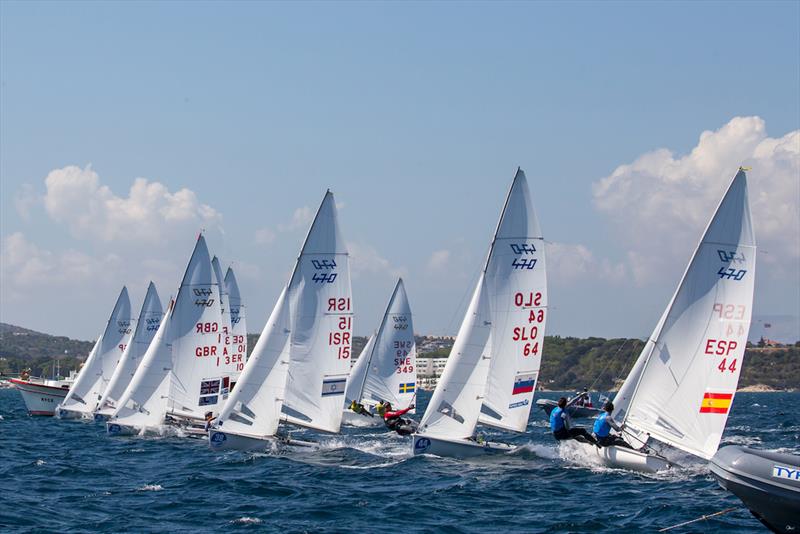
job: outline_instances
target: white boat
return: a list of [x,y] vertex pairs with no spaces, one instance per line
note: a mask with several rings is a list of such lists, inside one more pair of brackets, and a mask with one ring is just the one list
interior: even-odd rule
[[412,453],[460,457],[467,457],[513,450],[511,445],[484,442],[475,434],[478,423],[519,433],[526,430],[540,365],[545,325],[547,301],[544,242],[533,206],[524,172],[519,168],[510,189],[479,279],[444,371],[430,401],[412,445]]
[[356,426],[383,425],[381,415],[375,414],[371,417],[353,412],[349,407],[353,400],[362,404],[368,409],[380,401],[389,401],[395,409],[403,409],[412,404],[416,394],[416,348],[410,307],[402,279],[399,279],[392,293],[383,318],[376,333],[369,339],[352,369],[348,379],[345,402],[344,422]]
[[123,287],[110,316],[104,331],[95,344],[68,393],[56,410],[56,416],[64,419],[85,418],[92,418],[119,361],[129,342],[132,332],[131,306],[127,288]]
[[224,393],[220,337],[222,317],[219,301],[219,287],[212,273],[211,259],[202,233],[198,238],[176,297],[172,302],[130,383],[120,398],[118,405],[107,424],[109,434],[131,434],[156,430],[168,421],[183,425],[194,424],[202,426],[205,412],[212,411],[222,402]]
[[154,283],[150,281],[138,318],[135,322],[134,331],[130,341],[124,351],[104,392],[94,416],[95,420],[102,421],[107,420],[116,409],[118,401],[132,380],[136,370],[154,337],[164,316],[162,305]]
[[29,415],[46,416],[54,416],[56,408],[66,397],[70,387],[74,382],[77,375],[73,370],[68,378],[56,378],[50,379],[37,377],[19,378],[9,378],[9,384],[20,392]]
[[599,448],[583,444],[607,465],[648,472],[666,469],[671,462],[644,447],[653,440],[709,460],[717,451],[734,398],[743,361],[752,312],[756,247],[752,228],[745,171],[741,168],[732,181],[704,233],[670,302],[614,400],[613,420],[624,426],[623,438],[639,452],[617,447]]
[[345,388],[350,364],[352,313],[349,261],[344,241],[340,233],[333,194],[328,191],[325,196],[306,237],[288,284],[283,290],[246,365],[238,383],[209,433],[209,444],[216,449],[265,449],[275,440],[280,421],[327,432],[338,432],[342,419]]

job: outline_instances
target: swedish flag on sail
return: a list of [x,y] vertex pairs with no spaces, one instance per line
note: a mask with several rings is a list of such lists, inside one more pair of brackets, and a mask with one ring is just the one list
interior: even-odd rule
[[399,386],[399,393],[411,393],[415,392],[415,382],[410,382],[412,383],[401,383]]

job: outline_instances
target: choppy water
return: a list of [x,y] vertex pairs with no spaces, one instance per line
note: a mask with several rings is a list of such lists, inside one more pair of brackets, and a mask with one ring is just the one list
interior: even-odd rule
[[[317,450],[300,449],[258,454],[214,453],[201,441],[177,437],[151,438],[108,438],[100,424],[27,417],[20,395],[15,390],[0,390],[0,530],[19,532],[267,531],[296,532],[581,532],[652,531],[741,504],[717,486],[702,461],[686,459],[684,468],[668,474],[647,476],[589,465],[578,455],[557,448],[547,431],[543,413],[534,409],[526,436],[487,433],[502,440],[526,446],[518,453],[466,462],[430,457],[411,457],[409,440],[370,428],[345,428],[343,436],[328,436],[302,431],[295,436],[320,440],[322,447]],[[742,393],[737,395],[723,444],[737,444],[800,453],[800,393]],[[673,532],[747,532],[763,530],[742,506],[735,512]]]

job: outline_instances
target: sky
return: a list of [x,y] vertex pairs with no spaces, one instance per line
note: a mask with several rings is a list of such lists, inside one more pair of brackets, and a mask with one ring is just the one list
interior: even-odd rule
[[288,276],[314,213],[328,188],[334,192],[351,261],[356,336],[373,332],[399,275],[405,280],[417,334],[454,335],[458,328],[517,166],[525,169],[546,242],[550,310],[546,333],[565,336],[647,337],[662,313],[716,205],[739,165],[753,166],[747,177],[759,251],[752,333],[794,342],[800,333],[800,2],[495,2],[105,3],[4,1],[0,3],[0,321],[54,334],[92,340],[102,331],[120,288],[127,284],[137,311],[149,280],[155,281],[163,301],[175,293],[198,232],[204,228],[211,250],[236,271],[247,310],[248,332],[260,332]]

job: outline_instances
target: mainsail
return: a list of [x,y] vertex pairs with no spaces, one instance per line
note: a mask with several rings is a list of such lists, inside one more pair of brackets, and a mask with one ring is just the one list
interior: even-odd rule
[[73,385],[59,408],[61,410],[78,414],[89,415],[95,411],[110,380],[119,359],[128,344],[132,331],[131,306],[127,288],[123,287],[107,323],[106,327],[80,371]]
[[110,415],[117,406],[117,402],[131,381],[141,361],[157,331],[164,315],[162,305],[153,282],[150,282],[132,336],[117,365],[99,404],[99,411]]
[[130,384],[120,399],[118,407],[114,414],[114,423],[140,428],[161,425],[167,413],[201,420],[204,412],[219,408],[226,385],[220,369],[221,345],[219,341],[222,318],[219,303],[219,289],[213,277],[210,258],[204,237],[200,234],[175,300],[170,303],[169,309]]
[[520,168],[517,172],[508,194],[491,246],[468,309],[444,371],[421,422],[420,434],[462,439],[473,436],[478,421],[497,427],[520,431],[525,430],[540,365],[547,305],[543,239],[533,208],[525,174]]
[[394,407],[405,408],[411,404],[416,394],[416,350],[411,312],[402,279],[399,279],[395,287],[378,330],[368,341],[352,370],[348,380],[345,403],[349,404],[352,400],[373,404],[380,400],[389,401]]
[[348,255],[339,230],[333,193],[327,192],[311,226],[287,286],[282,292],[231,396],[221,412],[216,426],[226,433],[262,439],[274,436],[280,420],[335,433],[340,427],[347,374],[350,364],[352,310]]
[[245,306],[242,300],[236,277],[232,268],[229,267],[224,278],[224,283],[230,328],[226,341],[227,354],[225,360],[228,366],[231,378],[231,389],[238,380],[247,359],[247,342],[246,315]]
[[754,286],[756,246],[751,221],[745,172],[740,169],[727,190],[696,249],[673,297],[617,396],[614,417],[639,435],[649,436],[690,453],[708,459],[717,451],[737,387],[751,320]]

